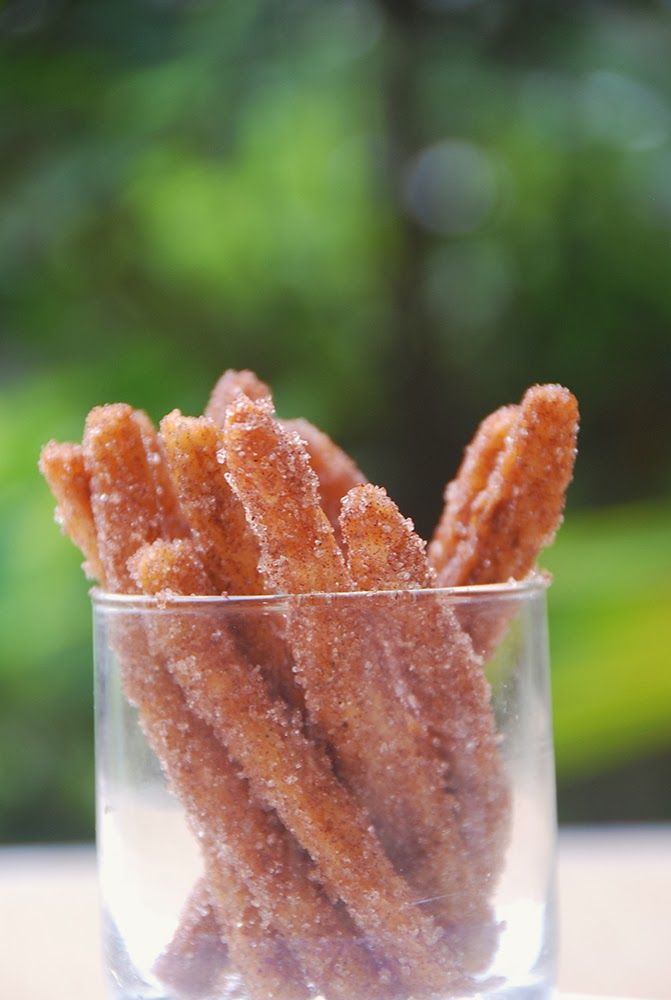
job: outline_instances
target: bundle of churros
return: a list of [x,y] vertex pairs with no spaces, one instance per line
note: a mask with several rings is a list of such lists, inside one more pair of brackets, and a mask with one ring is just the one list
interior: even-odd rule
[[[188,417],[175,410],[162,420],[158,433],[144,413],[122,404],[97,407],[87,417],[83,444],[46,444],[39,465],[57,500],[57,520],[85,556],[85,570],[105,592],[153,596],[161,615],[119,617],[111,638],[121,669],[123,689],[200,846],[204,872],[185,903],[178,929],[155,964],[154,974],[175,997],[216,997],[226,974],[235,973],[248,1000],[383,1000],[468,995],[495,953],[499,928],[491,905],[510,833],[510,794],[484,668],[506,628],[505,614],[484,620],[454,609],[440,588],[521,580],[529,574],[559,525],[575,458],[578,412],[571,392],[556,385],[533,386],[518,405],[501,408],[482,423],[445,495],[445,509],[428,548],[383,489],[369,484],[349,456],[309,422],[276,418],[269,388],[252,373],[227,371],[216,385],[203,417]],[[229,597],[285,595],[263,613],[225,614]],[[185,596],[222,595],[185,615]]]

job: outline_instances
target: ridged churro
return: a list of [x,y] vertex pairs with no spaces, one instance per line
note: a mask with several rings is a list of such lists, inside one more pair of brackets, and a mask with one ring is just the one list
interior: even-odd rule
[[[135,516],[134,541],[162,530],[173,530],[175,507],[171,496],[155,497],[155,489],[149,487],[148,453],[144,447],[148,429],[127,406],[95,410],[88,423],[85,441],[89,469],[82,468],[81,455],[75,451],[74,461],[64,461],[63,449],[50,444],[40,464],[60,493],[66,489],[73,502],[64,526],[75,542],[86,546],[86,556],[104,568],[105,579],[124,580],[130,588],[124,567],[128,539],[116,536],[120,529],[119,511],[127,502],[126,515]],[[253,994],[272,1000],[293,1000],[308,995],[293,957],[274,933],[261,925],[247,889],[233,870],[220,873],[213,846],[206,861],[213,885],[218,922],[229,934],[229,947]],[[181,767],[188,773],[193,766],[192,749],[187,734],[193,722],[175,685],[147,654],[144,636],[135,621],[115,630],[122,659],[126,695],[140,710],[140,722],[172,781],[179,785]],[[125,460],[128,477],[117,476],[113,498],[96,492],[109,486],[109,468]],[[122,446],[113,448],[118,433]],[[93,478],[94,486],[88,482],[88,472]]]
[[[414,602],[411,594],[398,594],[381,601],[380,616],[392,659],[387,666],[407,700],[408,710],[417,712],[426,722],[447,763],[447,781],[459,804],[456,817],[467,857],[460,862],[471,869],[473,898],[470,911],[465,908],[457,930],[469,965],[482,965],[487,955],[483,950],[483,937],[493,944],[495,935],[488,933],[488,901],[503,861],[503,851],[508,835],[510,806],[508,784],[498,745],[489,689],[480,661],[455,617],[437,594],[435,601]],[[404,518],[382,488],[363,485],[352,490],[342,502],[341,524],[351,574],[359,588],[409,591],[431,587],[435,578],[427,559],[424,542],[414,533],[412,522]],[[440,899],[436,901],[435,913],[449,919]],[[399,649],[406,654],[399,660]]]
[[[352,605],[337,601],[326,607],[301,602],[290,612],[287,637],[294,652],[298,680],[304,687],[307,710],[333,749],[339,773],[367,806],[383,844],[421,899],[435,894],[436,885],[442,886],[443,908],[454,921],[469,913],[476,897],[467,866],[462,863],[464,852],[456,821],[457,803],[445,787],[443,762],[433,747],[422,718],[406,712],[390,690],[379,664],[381,654],[377,635]],[[353,583],[331,527],[321,507],[315,480],[302,441],[274,420],[269,401],[254,402],[242,397],[228,410],[226,440],[230,481],[242,501],[259,539],[262,554],[260,566],[269,586],[280,592],[297,593],[352,591]],[[368,730],[376,732],[377,742],[371,747]]]
[[[331,892],[343,900],[371,947],[393,965],[394,973],[415,990],[441,989],[460,975],[431,921],[412,904],[412,895],[404,882],[394,871],[369,825],[367,817],[333,775],[328,757],[305,737],[300,722],[284,704],[270,698],[260,675],[248,669],[229,634],[217,629],[213,645],[213,623],[201,614],[171,621],[169,616],[154,637],[155,653],[169,657],[168,666],[185,691],[190,707],[209,723],[244,771],[256,796],[274,808],[302,846],[309,852]],[[170,591],[208,592],[208,579],[189,543],[179,542],[143,550],[132,563],[133,571],[147,593]]]
[[[187,417],[174,410],[161,421],[161,436],[181,509],[190,529],[199,557],[211,582],[213,593],[227,592],[238,595],[262,594],[266,587],[258,569],[259,549],[256,537],[247,524],[243,507],[226,480],[226,461],[222,431],[207,417]],[[289,652],[283,640],[279,622],[256,621],[252,630],[241,624],[237,637],[246,655],[254,665],[260,666],[268,679],[291,705],[303,709],[302,692],[295,682]]]
[[[366,478],[349,455],[344,451],[325,433],[303,418],[296,418],[280,421],[286,428],[299,434],[306,447],[310,463],[318,479],[322,506],[334,529],[338,531],[338,520],[341,499],[352,487],[366,482]],[[271,398],[271,389],[251,371],[227,370],[217,382],[212,392],[205,414],[221,427],[225,425],[227,410],[242,395],[254,401]]]
[[465,537],[474,502],[485,487],[519,411],[519,407],[512,405],[499,408],[482,421],[473,439],[467,447],[457,477],[446,486],[444,497],[445,505],[428,550],[431,564],[437,570],[443,569],[455,550],[458,543]]
[[[521,579],[532,569],[540,551],[552,541],[561,521],[566,491],[573,474],[578,424],[578,410],[575,398],[567,389],[557,385],[538,385],[527,390],[508,427],[509,412],[502,415],[475,437],[481,452],[489,446],[498,454],[483,486],[483,469],[467,455],[454,484],[446,488],[447,507],[430,550],[439,586],[452,586],[504,582],[510,578]],[[443,535],[456,539],[456,545],[450,546]],[[469,503],[461,505],[462,496],[472,497]],[[507,431],[501,442],[501,423]]]
[[105,583],[104,571],[100,560],[91,504],[88,475],[85,468],[81,445],[51,441],[42,449],[39,467],[57,501],[55,519],[62,529],[86,557],[83,567],[89,578]]

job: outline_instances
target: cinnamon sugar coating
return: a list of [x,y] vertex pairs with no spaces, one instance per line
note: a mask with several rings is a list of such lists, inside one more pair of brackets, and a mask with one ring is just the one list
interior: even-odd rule
[[249,370],[240,370],[228,369],[220,376],[212,391],[204,414],[216,424],[223,427],[229,406],[242,394],[253,400],[257,400],[271,396],[271,390],[255,373]]
[[[578,408],[574,395],[559,385],[539,385],[529,389],[523,398],[484,486],[478,490],[482,472],[476,463],[464,462],[454,487],[447,487],[448,509],[452,507],[452,498],[467,495],[473,497],[470,503],[462,506],[455,503],[453,512],[447,518],[457,542],[453,549],[442,553],[436,567],[440,587],[503,582],[511,578],[522,579],[533,567],[540,551],[552,541],[561,521],[566,491],[573,473],[578,425]],[[491,429],[495,449],[498,431]]]
[[[325,433],[303,418],[280,421],[286,429],[298,434],[305,444],[311,466],[318,478],[322,506],[334,529],[338,531],[338,518],[341,499],[351,488],[367,480],[350,457]],[[253,401],[272,398],[270,388],[251,371],[236,371],[231,369],[225,372],[214,387],[205,414],[221,427],[225,425],[228,410],[242,394]]]
[[[308,996],[297,961],[277,932],[261,923],[256,903],[243,880],[220,851],[221,827],[228,806],[226,780],[232,773],[228,757],[207,728],[189,712],[177,685],[149,652],[142,624],[132,616],[115,622],[112,639],[121,659],[122,681],[127,698],[138,708],[140,725],[162,765],[169,783],[184,805],[190,822],[203,846],[206,870],[217,920],[226,938],[231,959],[254,995],[270,1000]],[[85,454],[100,557],[108,580],[122,581],[125,591],[137,591],[127,565],[129,551],[153,540],[154,536],[171,536],[181,521],[172,489],[157,489],[157,483],[166,483],[166,473],[152,468],[164,459],[147,420],[140,418],[128,407],[117,405],[91,411],[85,433]],[[133,532],[123,531],[126,518]]]
[[[114,592],[134,592],[134,585],[127,568],[127,561],[141,545],[161,537],[172,537],[181,530],[176,498],[171,488],[157,490],[158,473],[154,467],[162,461],[157,443],[149,451],[150,428],[147,418],[125,404],[112,404],[92,409],[87,418],[83,443],[84,462],[90,482],[91,504],[98,542],[98,548],[107,587]],[[159,475],[164,484],[167,477]]]
[[280,421],[286,429],[297,434],[305,444],[310,464],[318,479],[321,505],[332,526],[338,531],[338,520],[341,500],[349,490],[355,486],[366,482],[366,478],[349,455],[328,436],[304,418]]
[[480,493],[485,488],[509,433],[519,412],[519,406],[503,406],[486,417],[479,426],[473,439],[467,447],[456,478],[446,485],[444,498],[445,505],[428,550],[430,563],[436,572],[442,571],[458,544],[465,536],[473,505]]
[[214,422],[206,417],[188,417],[175,410],[161,420],[160,432],[170,472],[183,514],[188,523],[200,557],[212,581],[214,592],[237,594],[260,594],[264,592],[263,581],[258,571],[259,548],[255,537],[247,524],[243,507],[226,481],[223,435]]
[[[446,782],[453,790],[459,806],[454,816],[465,852],[456,861],[472,873],[469,883],[473,895],[456,924],[441,900],[436,901],[434,913],[452,926],[470,970],[486,965],[497,937],[488,902],[502,865],[510,822],[510,793],[498,745],[488,686],[480,661],[455,616],[438,594],[433,601],[414,602],[410,593],[381,597],[381,629],[387,637],[388,669],[408,709],[424,719],[446,762]],[[350,568],[356,584],[364,589],[409,590],[431,587],[435,577],[425,554],[425,544],[414,532],[412,522],[403,517],[383,489],[363,485],[351,491],[343,501],[341,523]]]
[[39,462],[39,468],[57,501],[55,519],[62,529],[82,552],[85,558],[83,567],[88,577],[104,583],[104,572],[100,559],[91,503],[88,475],[85,468],[81,445],[51,441],[42,450]]

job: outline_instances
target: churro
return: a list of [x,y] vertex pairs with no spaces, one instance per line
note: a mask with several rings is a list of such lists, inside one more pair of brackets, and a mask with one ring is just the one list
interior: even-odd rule
[[104,572],[99,555],[91,504],[88,476],[85,468],[82,448],[78,444],[50,442],[42,449],[39,466],[57,501],[55,519],[65,533],[69,536],[85,557],[83,567],[87,576],[105,585]]
[[[187,417],[174,410],[161,421],[161,436],[182,512],[187,522],[200,559],[211,582],[213,593],[226,592],[239,595],[262,594],[266,588],[258,570],[259,550],[256,537],[247,524],[243,507],[226,480],[226,463],[222,431],[207,417]],[[291,705],[303,710],[302,694],[294,679],[291,660],[277,623],[257,621],[251,630],[242,623],[238,631],[238,639],[251,662],[263,669],[267,679]]]
[[[386,849],[421,899],[435,895],[437,884],[442,888],[443,910],[453,922],[469,913],[476,899],[456,821],[457,803],[445,787],[443,762],[434,749],[423,720],[405,711],[388,687],[387,680],[379,668],[380,652],[378,637],[354,606],[341,601],[323,607],[306,602],[290,606],[287,638],[293,650],[298,679],[303,686],[308,712],[334,750],[338,771],[365,804]],[[272,589],[293,594],[353,590],[353,582],[330,525],[320,505],[315,476],[300,437],[287,431],[273,418],[270,402],[241,398],[229,409],[226,426],[226,442],[230,481],[244,505],[261,547],[261,571]],[[371,747],[368,730],[376,732],[377,743]]]
[[500,407],[482,421],[473,439],[465,450],[464,457],[456,478],[446,485],[444,497],[444,508],[429,547],[429,558],[433,567],[438,570],[444,567],[460,541],[465,537],[469,520],[474,502],[486,485],[509,433],[519,412],[519,407],[513,405]]
[[[306,447],[311,467],[317,475],[322,506],[335,531],[339,531],[338,519],[342,497],[354,486],[366,482],[366,478],[351,457],[325,433],[303,418],[279,421],[289,430],[298,433]],[[253,373],[247,370],[240,371],[228,370],[217,381],[204,414],[221,427],[225,425],[226,415],[230,406],[242,395],[254,401],[271,398],[271,389]]]
[[[190,821],[202,843],[212,902],[234,965],[254,993],[271,998],[307,996],[295,957],[274,930],[262,925],[251,893],[230,862],[221,856],[221,827],[228,805],[226,779],[232,777],[227,756],[205,725],[189,713],[179,689],[159,662],[149,654],[142,625],[132,615],[115,623],[114,638],[121,660],[125,695],[138,708],[140,725],[162,765],[172,787],[184,804]],[[157,492],[156,454],[162,460],[159,446],[150,447],[150,424],[127,406],[99,407],[88,416],[84,439],[84,456],[90,479],[90,494],[99,554],[107,578],[131,593],[137,591],[127,565],[130,551],[160,536],[172,534],[180,520],[174,495],[168,488]],[[203,823],[203,815],[218,824],[216,830]],[[132,522],[132,534],[124,529],[124,517]]]
[[223,427],[228,409],[236,400],[242,394],[253,400],[270,397],[271,393],[269,386],[265,383],[252,371],[228,369],[220,377],[212,390],[208,403],[204,412],[206,416],[219,426]]
[[[474,458],[474,450],[468,453],[456,479],[446,490],[447,505],[430,550],[439,586],[452,586],[504,582],[510,578],[521,579],[532,569],[540,551],[552,541],[561,521],[567,487],[572,479],[578,424],[578,410],[575,398],[567,389],[557,385],[537,385],[526,392],[518,409],[512,412],[512,423],[506,427],[511,414],[498,411],[500,419],[484,426],[476,438],[479,453],[491,449],[497,456],[483,486],[483,470]],[[471,498],[465,505],[460,502],[463,496]],[[451,547],[447,536],[457,541]]]
[[[434,601],[413,602],[412,594],[390,596],[386,605],[382,598],[380,614],[392,659],[388,666],[397,683],[397,689],[406,697],[408,710],[420,714],[440,747],[447,766],[447,781],[458,802],[457,820],[467,856],[461,863],[472,870],[473,901],[470,910],[465,909],[456,931],[470,965],[480,966],[488,955],[482,940],[494,941],[494,935],[488,933],[488,901],[502,864],[503,852],[508,834],[510,807],[508,785],[498,745],[488,686],[480,661],[452,612],[437,595]],[[350,571],[358,588],[409,591],[431,587],[435,579],[422,541],[414,532],[412,522],[401,515],[393,501],[379,487],[363,486],[353,489],[342,502],[341,524]],[[434,911],[450,920],[439,900]]]
[[[154,651],[170,659],[168,666],[184,690],[190,706],[209,723],[244,771],[256,796],[274,808],[302,846],[309,852],[330,890],[343,900],[371,947],[393,964],[394,973],[415,990],[441,989],[460,974],[431,920],[413,905],[411,892],[389,863],[365,816],[346,789],[336,780],[326,755],[306,739],[299,722],[284,704],[270,699],[260,676],[247,668],[229,634],[217,629],[213,646],[213,623],[201,614],[171,621],[170,616],[154,634]],[[131,563],[133,572],[146,593],[204,593],[210,584],[195,552],[184,541],[144,548]]]

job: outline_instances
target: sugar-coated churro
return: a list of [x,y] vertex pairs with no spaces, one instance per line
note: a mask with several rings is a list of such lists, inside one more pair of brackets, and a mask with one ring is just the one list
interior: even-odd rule
[[[444,905],[454,921],[468,911],[476,897],[467,866],[460,862],[464,852],[456,822],[457,803],[445,787],[443,763],[435,751],[422,719],[407,713],[389,689],[386,676],[379,669],[380,651],[378,637],[352,605],[340,601],[323,608],[303,601],[289,615],[287,638],[294,652],[298,681],[304,685],[307,710],[333,748],[339,772],[366,805],[384,845],[416,891],[418,899],[434,895],[436,884],[442,884]],[[269,402],[241,398],[229,411],[225,430],[230,481],[246,508],[262,549],[261,570],[271,587],[281,592],[297,593],[346,591],[354,588],[343,557],[319,500],[316,481],[301,440],[274,420]],[[367,730],[375,731],[378,742],[372,747]]]
[[[116,622],[115,638],[122,660],[123,683],[127,696],[138,708],[140,724],[204,844],[204,857],[212,892],[212,901],[235,967],[260,996],[288,997],[307,995],[294,957],[273,930],[263,927],[249,889],[221,853],[221,830],[212,831],[215,816],[220,827],[230,805],[225,782],[232,774],[227,756],[205,725],[190,714],[177,687],[161,665],[148,654],[141,625],[131,617],[130,622]],[[156,491],[155,455],[161,455],[158,447],[149,448],[150,426],[128,407],[100,407],[88,419],[84,445],[100,556],[108,579],[121,581],[129,593],[136,589],[127,567],[129,548],[151,541],[154,536],[171,535],[178,521],[174,496],[168,491]],[[119,511],[133,523],[132,540],[123,533]],[[106,493],[113,482],[114,496]]]
[[[333,774],[327,756],[307,740],[300,724],[283,703],[270,699],[260,676],[247,668],[230,636],[223,631],[216,632],[216,647],[212,642],[212,623],[201,615],[162,624],[154,639],[156,652],[170,658],[169,667],[186,693],[190,706],[213,727],[249,780],[255,795],[273,807],[315,862],[330,889],[342,899],[372,947],[393,964],[395,974],[415,991],[444,988],[461,976],[430,920],[412,904],[412,894],[391,866],[369,826],[368,819]],[[208,592],[208,579],[194,552],[185,541],[143,549],[132,562],[132,570],[146,593]]]
[[[155,658],[138,656],[138,640],[131,620],[133,662],[126,665],[125,685],[127,696],[138,709],[140,724],[150,745],[161,762],[172,789],[184,806],[190,825],[201,843],[212,904],[234,966],[250,989],[261,996],[295,998],[308,996],[299,958],[276,926],[263,919],[236,848],[247,846],[253,856],[256,842],[237,839],[240,834],[231,815],[231,808],[245,810],[244,784],[235,771],[225,751],[212,736],[210,729],[189,711],[178,686]],[[247,838],[255,832],[253,818],[248,828],[242,825]],[[128,642],[122,649],[128,655]]]
[[[338,516],[342,497],[354,486],[366,482],[366,478],[349,455],[344,451],[325,433],[303,418],[297,418],[280,421],[286,428],[299,434],[305,445],[311,465],[318,478],[322,506],[334,529],[338,530]],[[222,428],[229,408],[242,394],[254,401],[271,398],[271,390],[254,373],[247,370],[243,371],[227,370],[217,382],[212,392],[205,414]]]
[[195,885],[186,902],[180,916],[177,929],[169,943],[154,964],[153,971],[160,981],[167,986],[182,1000],[205,1000],[215,994],[227,970],[228,949],[222,936],[211,899],[208,883],[206,877],[201,877]]
[[[226,592],[239,595],[264,593],[264,582],[258,570],[259,550],[256,537],[247,524],[243,507],[226,480],[226,459],[223,447],[223,433],[208,417],[185,417],[178,411],[174,411],[161,421],[161,436],[182,512],[188,524],[200,558],[212,583],[213,592]],[[245,628],[243,622],[238,631],[238,638],[247,656],[253,664],[259,665],[284,697],[295,707],[303,709],[302,694],[294,679],[289,652],[282,638],[280,622],[256,621],[253,629]]]
[[[99,554],[108,588],[114,592],[133,592],[134,586],[127,569],[127,560],[142,545],[161,537],[173,537],[180,520],[174,493],[169,488],[159,493],[156,488],[156,457],[161,460],[158,448],[150,453],[147,449],[149,429],[145,418],[124,403],[94,408],[87,418],[83,444],[84,461],[90,480],[91,505],[97,534]],[[129,497],[133,503],[129,510]]]
[[[471,868],[474,876],[470,883],[474,896],[470,910],[465,910],[457,932],[469,964],[480,965],[488,955],[482,939],[493,945],[494,935],[488,933],[488,900],[501,867],[509,824],[509,789],[497,741],[488,685],[480,661],[451,610],[439,599],[417,603],[409,594],[391,596],[380,612],[392,657],[389,669],[396,674],[398,689],[407,699],[408,709],[419,713],[438,742],[447,764],[447,779],[460,805],[456,815],[467,857],[461,863]],[[430,588],[435,577],[426,557],[425,545],[414,532],[412,522],[404,518],[382,488],[363,485],[352,490],[342,502],[341,524],[350,570],[358,587],[369,590],[373,584],[386,591]],[[435,904],[435,913],[450,920],[440,900]],[[397,651],[406,651],[400,663]]]
[[455,503],[455,510],[444,517],[457,541],[453,550],[431,548],[440,586],[451,586],[503,582],[511,578],[521,579],[532,569],[540,550],[551,542],[561,521],[566,491],[572,477],[576,448],[578,410],[575,398],[567,389],[557,385],[538,385],[528,390],[517,410],[485,485],[476,492],[482,476],[478,467],[475,471],[476,482],[469,481],[473,471],[468,458],[463,464],[455,485],[446,489],[449,511],[454,498],[466,494],[474,497],[462,512]]
[[458,544],[465,536],[473,504],[486,485],[520,408],[512,405],[499,408],[482,421],[473,439],[466,449],[462,463],[455,479],[446,486],[444,498],[445,502],[443,512],[434,532],[428,551],[431,564],[437,570],[443,569]]
[[88,476],[86,472],[81,445],[51,441],[42,449],[39,467],[57,501],[56,521],[82,552],[85,558],[84,567],[87,576],[104,583],[104,573],[99,555],[91,504]]
[[[153,684],[160,687],[160,759],[164,761],[173,786],[205,846],[209,879],[222,858],[246,885],[263,925],[277,932],[302,969],[307,981],[315,983],[326,996],[341,999],[382,996],[382,985],[373,958],[359,942],[345,911],[334,906],[318,886],[317,873],[273,813],[261,808],[250,795],[247,784],[231,762],[223,747],[212,737],[210,728],[190,713],[176,684],[169,690],[165,671]],[[149,738],[156,749],[156,735],[148,719],[152,710],[142,699],[141,719]],[[217,906],[217,889],[212,900]],[[224,930],[231,948],[227,926]]]
[[188,417],[175,410],[161,420],[160,432],[172,478],[183,514],[189,525],[201,559],[213,583],[215,591],[244,595],[263,593],[263,582],[258,571],[259,548],[256,538],[247,524],[243,507],[227,483],[224,473],[223,435],[214,422],[206,417]]
[[205,412],[205,416],[211,418],[218,426],[224,426],[227,411],[231,404],[235,402],[239,395],[243,394],[254,400],[270,397],[271,393],[270,389],[253,371],[228,369],[220,376],[212,391]]

